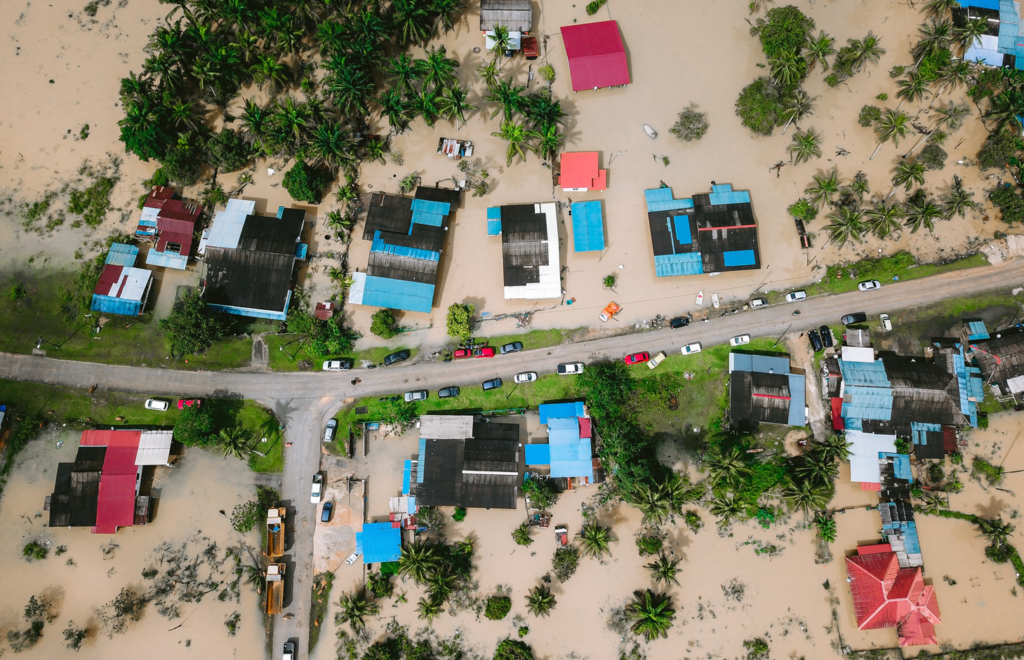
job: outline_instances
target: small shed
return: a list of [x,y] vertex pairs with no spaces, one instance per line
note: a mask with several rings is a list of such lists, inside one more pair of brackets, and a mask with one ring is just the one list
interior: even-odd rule
[[480,28],[481,32],[493,31],[497,25],[503,26],[511,32],[529,33],[532,27],[532,0],[481,0],[480,17]]
[[561,30],[568,60],[573,91],[578,91],[625,85],[631,83],[624,45],[616,21],[611,20],[586,24],[565,26]]
[[357,552],[362,555],[364,564],[380,563],[393,561],[397,561],[401,555],[401,530],[397,527],[393,527],[389,521],[379,523],[364,523],[362,531],[356,533]]
[[599,169],[599,156],[597,152],[571,152],[562,154],[560,158],[560,185],[565,192],[583,192],[591,190],[605,191],[606,185],[606,170]]
[[600,201],[577,202],[571,205],[572,216],[574,252],[599,251],[605,249],[602,208]]
[[138,248],[130,245],[114,243],[108,253],[105,265],[93,293],[90,310],[103,313],[132,316],[138,316],[144,311],[152,285],[152,273],[147,270],[133,267],[138,254]]

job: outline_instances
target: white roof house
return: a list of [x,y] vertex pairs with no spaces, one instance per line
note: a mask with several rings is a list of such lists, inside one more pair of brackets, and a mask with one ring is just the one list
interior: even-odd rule
[[854,430],[847,430],[845,436],[847,441],[851,443],[850,455],[851,482],[879,484],[881,479],[878,452],[896,453],[895,442],[897,436],[866,433]]

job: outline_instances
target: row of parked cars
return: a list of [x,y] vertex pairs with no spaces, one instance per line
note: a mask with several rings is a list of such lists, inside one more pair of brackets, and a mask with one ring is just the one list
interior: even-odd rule
[[[573,375],[582,373],[585,365],[581,362],[559,364],[556,370],[559,375]],[[405,393],[404,398],[406,402],[426,401],[429,397],[429,390],[415,390]],[[534,382],[539,378],[537,372],[529,371],[516,374],[513,379],[515,384],[524,384]],[[438,390],[437,395],[439,399],[456,398],[462,393],[458,386],[449,386]],[[481,386],[484,392],[502,388],[504,383],[500,376],[483,382]]]

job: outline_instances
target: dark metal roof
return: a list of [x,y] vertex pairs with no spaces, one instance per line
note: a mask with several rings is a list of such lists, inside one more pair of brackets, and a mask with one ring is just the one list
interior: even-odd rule
[[924,444],[917,444],[913,445],[915,455],[919,460],[932,459],[942,459],[945,457],[944,434],[942,431],[928,431],[923,434]]
[[435,187],[430,188],[419,186],[414,195],[415,199],[420,199],[450,204],[452,212],[460,205],[462,196],[461,190]]
[[548,240],[546,214],[535,212],[535,204],[502,206],[500,210],[503,260],[503,274],[504,286],[519,286],[540,282],[538,266],[548,265],[548,246],[543,242]]
[[[431,506],[457,506],[481,508],[515,508],[520,480],[518,454],[519,426],[514,424],[476,422],[473,427],[474,439],[425,439],[423,462],[423,480],[415,485],[417,504]],[[497,472],[507,474],[485,474]]]
[[464,440],[435,439],[427,439],[425,446],[425,455],[420,459],[424,462],[423,470],[424,476],[422,482],[417,483],[416,490],[417,504],[431,506],[459,506],[462,498],[462,470],[464,446]]
[[518,424],[512,423],[501,423],[482,421],[474,422],[473,429],[473,437],[479,440],[486,439],[518,441],[520,436],[520,428]]
[[467,474],[463,476],[462,493],[462,502],[461,506],[475,508],[490,508],[515,509],[517,505],[518,487],[519,480],[518,476],[506,475],[491,475]]
[[730,392],[730,418],[736,420],[771,423],[784,425],[789,423],[790,393],[788,375],[735,371],[730,376],[729,384]]
[[372,240],[376,231],[387,231],[398,233],[408,234],[412,220],[412,204],[413,198],[382,193],[372,193],[367,210],[367,216],[364,225],[363,240]]
[[385,231],[381,231],[380,238],[387,244],[438,252],[442,251],[447,233],[443,228],[417,223],[413,225],[411,234]]
[[54,490],[50,498],[49,527],[69,527],[94,526],[96,522],[101,473],[106,447],[80,446],[75,463],[62,463],[58,464]]
[[208,303],[245,308],[279,311],[283,309],[291,287],[292,271],[295,258],[294,243],[290,254],[259,252],[244,250],[207,247],[205,257],[207,274],[204,298]]
[[247,251],[273,253],[294,256],[303,225],[305,212],[299,209],[283,209],[283,218],[253,215],[247,216],[236,247],[240,251]]
[[431,284],[436,283],[439,262],[379,252],[371,252],[368,259],[367,274],[372,276]]
[[1010,390],[1006,381],[1024,374],[1024,331],[1015,328],[993,332],[989,339],[970,341],[972,355],[986,382],[999,385],[1002,395],[1010,395]]
[[465,441],[463,471],[516,472],[518,467],[517,452],[518,441],[512,440],[474,439]]
[[511,31],[527,32],[531,30],[532,24],[532,0],[481,0],[480,15],[480,31],[493,31],[497,25],[505,26]]

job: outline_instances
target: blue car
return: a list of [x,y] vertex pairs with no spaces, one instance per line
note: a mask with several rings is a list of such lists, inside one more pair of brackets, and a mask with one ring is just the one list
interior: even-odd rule
[[321,518],[321,522],[325,523],[329,522],[333,509],[333,503],[331,502],[324,503]]

